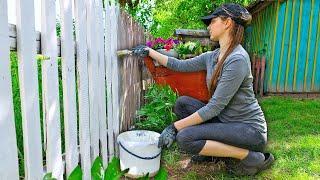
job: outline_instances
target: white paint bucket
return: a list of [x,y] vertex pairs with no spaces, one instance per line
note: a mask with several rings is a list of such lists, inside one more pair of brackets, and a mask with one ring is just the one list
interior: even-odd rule
[[121,133],[117,138],[117,141],[120,147],[120,166],[121,170],[125,170],[125,169],[129,168],[129,172],[125,175],[132,178],[137,178],[142,177],[149,173],[149,177],[156,175],[159,170],[160,166],[161,148],[158,148],[157,146],[159,139],[160,134],[156,132],[144,130],[132,130],[134,131],[129,131]]

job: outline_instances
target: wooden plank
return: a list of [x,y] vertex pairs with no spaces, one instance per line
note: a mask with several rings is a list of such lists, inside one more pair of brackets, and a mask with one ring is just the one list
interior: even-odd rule
[[34,0],[17,0],[17,46],[19,77],[22,117],[24,148],[24,155],[26,179],[42,179],[43,173],[42,154],[40,124],[39,100],[38,87],[38,81],[37,62],[35,61],[36,51],[35,40],[36,40],[34,16]]
[[98,121],[99,115],[99,106],[97,102],[99,101],[99,96],[98,92],[100,84],[96,81],[99,74],[98,71],[97,40],[96,23],[95,7],[94,0],[88,0],[86,5],[87,9],[87,35],[88,57],[88,63],[89,85],[89,96],[90,102],[89,106],[90,120],[90,129],[91,155],[91,160],[94,160],[99,154],[99,119]]
[[105,7],[106,8],[105,13],[105,55],[106,75],[106,79],[107,89],[106,87],[107,95],[107,123],[108,143],[108,147],[109,161],[113,158],[114,154],[114,143],[113,124],[113,116],[112,95],[112,85],[111,87],[112,79],[112,65],[111,44],[111,35],[112,37],[111,30],[111,7],[108,2]]
[[[320,32],[319,28],[320,16],[319,9],[320,11],[320,3],[319,1],[315,1],[315,5],[313,11],[314,11],[313,16],[314,16],[313,19],[312,32],[316,32],[311,35],[311,43],[310,47],[319,47],[317,44],[317,40],[319,40]],[[309,82],[307,86],[309,87],[312,92],[315,92],[314,86],[315,84],[315,70],[317,61],[316,52],[320,48],[311,48],[309,53],[307,53],[311,55],[309,57],[312,63],[310,66],[310,73],[307,81]],[[319,84],[319,81],[318,82]]]
[[[112,33],[111,40],[111,51],[112,61],[111,59],[112,67],[112,93],[113,99],[112,97],[113,113],[113,119],[114,123],[113,124],[114,142],[116,142],[116,139],[119,134],[120,130],[120,108],[119,104],[120,99],[119,93],[120,95],[119,88],[119,64],[118,57],[116,53],[116,52],[118,48],[118,26],[120,9],[118,5],[113,2],[111,5],[111,35]],[[118,156],[119,154],[119,148],[117,144],[115,144],[115,155]]]
[[301,28],[297,30],[302,34],[297,36],[301,38],[300,39],[299,45],[299,53],[297,59],[297,63],[298,63],[297,67],[296,76],[296,88],[297,92],[308,92],[304,88],[304,78],[305,72],[307,72],[306,66],[308,65],[308,58],[311,54],[307,54],[308,44],[308,34],[312,34],[309,32],[309,28],[310,20],[312,20],[310,17],[312,11],[311,2],[312,1],[307,1],[302,3],[302,13],[300,17],[301,17]]
[[65,141],[65,151],[66,156],[65,160],[66,162],[66,166],[67,176],[69,176],[74,168],[78,165],[78,154],[77,131],[77,114],[76,103],[75,72],[75,58],[74,54],[73,33],[72,8],[72,0],[60,0],[61,30],[61,38],[63,43],[61,45],[62,69],[63,94],[64,112],[64,119]]
[[[313,84],[312,87],[313,91],[320,91],[320,52],[319,48],[316,48],[314,62]],[[316,46],[314,47],[319,47],[320,45],[320,13],[318,13],[317,31],[318,33],[317,32],[316,42]],[[320,6],[320,2],[318,1],[317,0],[318,6],[318,7]]]
[[75,0],[74,3],[75,11],[74,9],[75,15],[75,29],[76,33],[77,55],[77,77],[78,85],[77,83],[78,88],[79,110],[79,131],[80,147],[81,163],[81,167],[83,171],[83,179],[91,179],[91,170],[90,147],[90,142],[89,119],[89,97],[88,82],[87,59],[86,30],[86,13],[85,0]]
[[2,59],[0,62],[0,88],[1,86],[0,95],[0,146],[6,148],[0,148],[0,179],[19,179],[18,164],[18,158],[16,136],[13,106],[12,83],[11,77],[10,58],[9,35],[8,37],[9,30],[8,25],[7,4],[7,0],[0,0],[0,10],[1,8],[0,17],[0,54],[2,55]]
[[47,172],[52,172],[52,175],[58,179],[62,179],[64,169],[62,160],[61,147],[61,140],[60,117],[59,92],[58,72],[57,55],[57,48],[56,25],[56,15],[55,11],[51,11],[56,9],[55,1],[49,0],[44,0],[41,5],[41,28],[42,32],[41,35],[41,39],[42,55],[50,58],[51,59],[42,62],[42,79],[44,111],[44,120],[46,121],[47,133],[47,141],[46,160]]
[[101,143],[100,151],[102,156],[104,167],[106,167],[108,163],[108,151],[107,134],[106,101],[106,84],[105,80],[106,76],[105,62],[104,43],[104,37],[103,14],[104,16],[103,10],[103,6],[101,1],[95,1],[96,5],[96,11],[97,19],[96,17],[97,31],[97,39],[98,48],[97,46],[98,54],[98,65],[99,63],[98,70],[100,79],[98,84],[100,84],[99,93],[101,98],[99,98],[99,104],[98,102],[99,108],[99,128],[100,128],[99,132],[100,145]]
[[260,57],[256,57],[256,64],[255,62],[256,67],[254,68],[256,68],[255,72],[255,76],[254,89],[256,97],[258,95],[258,91],[259,87],[258,88],[259,84],[260,70],[261,67],[260,66],[261,60],[260,62]]
[[175,31],[175,35],[186,36],[202,37],[210,37],[210,35],[208,31],[206,30],[199,30],[183,29],[176,29]]
[[292,41],[290,38],[291,45],[289,49],[287,60],[291,62],[290,63],[288,69],[288,78],[287,85],[288,89],[287,92],[294,92],[294,80],[295,74],[294,76],[295,66],[295,58],[296,52],[300,51],[299,50],[298,43],[298,29],[297,27],[299,23],[299,20],[301,16],[299,15],[300,9],[300,3],[297,1],[292,1],[292,10],[291,26],[290,29],[291,29],[290,33],[290,37],[292,37]]
[[[10,41],[9,39],[10,49],[12,51],[16,51],[17,49],[17,41],[16,36],[17,38],[16,31],[16,25],[13,24],[9,24],[9,33]],[[41,36],[39,31],[36,31],[36,52],[39,54],[41,54],[41,45],[40,47],[41,40],[40,42]],[[60,37],[57,37],[57,56],[60,57],[61,57],[61,41]],[[75,42],[73,42],[74,44],[74,50],[76,56],[76,49]]]
[[260,97],[262,97],[264,93],[264,78],[265,70],[266,58],[264,54],[261,59],[261,64],[260,68],[261,66],[260,85]]

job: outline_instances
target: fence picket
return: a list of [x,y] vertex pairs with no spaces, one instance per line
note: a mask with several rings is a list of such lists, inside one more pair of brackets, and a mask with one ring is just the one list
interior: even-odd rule
[[72,9],[72,0],[60,0],[61,28],[61,41],[62,75],[63,88],[64,114],[65,145],[66,155],[66,169],[68,177],[72,171],[78,164],[78,154],[77,131],[77,118],[76,99],[75,76],[75,58],[74,53],[73,32]]
[[111,87],[112,81],[112,68],[111,41],[111,35],[112,37],[111,30],[111,11],[112,11],[111,7],[108,2],[107,4],[106,2],[105,19],[105,56],[106,72],[107,92],[107,124],[108,142],[109,160],[113,159],[114,153],[114,143],[113,124],[113,115],[112,96],[112,85]]
[[87,35],[88,57],[88,63],[89,85],[89,90],[90,108],[89,106],[90,114],[90,127],[91,153],[91,160],[94,160],[99,154],[99,122],[98,120],[99,114],[98,95],[99,97],[98,91],[100,86],[97,82],[98,77],[98,73],[97,44],[97,36],[95,20],[96,18],[95,13],[94,0],[87,0]]
[[57,54],[57,47],[56,24],[56,15],[55,10],[56,8],[55,1],[50,0],[42,1],[41,14],[41,41],[42,53],[45,57],[49,57],[50,59],[42,61],[42,85],[43,89],[44,117],[45,122],[46,120],[47,139],[46,160],[47,172],[52,172],[53,176],[59,179],[63,179],[63,171],[64,169],[62,160],[61,149],[60,116],[59,93],[58,71]]
[[76,48],[77,56],[76,60],[77,64],[77,81],[79,105],[79,133],[80,147],[81,163],[81,167],[83,171],[83,179],[87,180],[91,178],[91,170],[90,147],[90,142],[89,119],[89,95],[88,82],[87,59],[86,31],[86,13],[85,0],[74,0],[75,10],[75,22],[76,40],[77,50]]
[[[111,56],[112,70],[111,68],[112,76],[112,103],[113,109],[112,107],[113,113],[113,130],[114,142],[116,142],[116,139],[119,134],[120,128],[120,124],[119,126],[120,120],[120,114],[119,109],[120,111],[119,103],[120,99],[119,98],[119,70],[118,57],[116,53],[118,49],[118,32],[119,12],[119,5],[114,2],[112,2],[111,7]],[[118,147],[115,143],[114,147],[115,149],[115,155],[118,155],[119,154]]]
[[19,62],[18,66],[19,72],[20,93],[22,114],[23,130],[25,171],[26,179],[42,179],[43,174],[42,153],[41,141],[39,101],[38,86],[38,77],[36,57],[36,34],[35,29],[34,6],[34,0],[18,0],[17,3],[17,51]]
[[106,166],[108,162],[108,153],[107,138],[106,109],[106,88],[105,77],[106,79],[105,72],[105,64],[104,43],[104,36],[103,15],[103,5],[101,1],[96,1],[96,13],[97,35],[97,40],[98,48],[97,46],[98,54],[98,58],[99,80],[98,84],[100,85],[99,92],[99,104],[98,102],[99,108],[99,129],[100,127],[99,133],[100,131],[99,137],[101,145],[100,151],[101,151],[104,166]]
[[0,63],[0,88],[1,86],[0,95],[0,147],[0,179],[19,179],[18,164],[18,160],[17,147],[14,115],[13,108],[12,82],[11,78],[10,57],[9,29],[8,23],[7,6],[7,0],[0,0],[0,10],[1,8],[0,17],[0,53],[2,56]]

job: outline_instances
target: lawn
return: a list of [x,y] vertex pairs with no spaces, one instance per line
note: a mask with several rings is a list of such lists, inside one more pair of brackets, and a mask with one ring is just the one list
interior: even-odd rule
[[[320,112],[320,99],[299,99],[287,97],[266,97],[259,100],[266,117],[268,125],[268,142],[267,151],[271,152],[275,155],[276,160],[272,167],[268,170],[261,173],[253,178],[256,179],[320,179],[320,120],[319,116]],[[180,153],[175,143],[173,146],[163,152],[162,161],[163,165],[168,169],[170,178],[168,179],[185,179],[189,180],[210,179],[239,179],[239,178],[226,173],[224,162],[193,164],[189,162],[190,156]],[[252,177],[243,177],[240,179],[253,179]]]

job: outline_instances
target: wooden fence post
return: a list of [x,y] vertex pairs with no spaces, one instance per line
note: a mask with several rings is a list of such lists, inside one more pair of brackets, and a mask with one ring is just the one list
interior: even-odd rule
[[16,136],[15,124],[13,106],[12,83],[11,77],[10,58],[9,27],[8,29],[7,0],[0,0],[0,10],[1,8],[0,17],[0,55],[1,53],[0,67],[0,129],[0,179],[12,179],[17,180],[19,179],[18,162],[18,158]]
[[24,155],[26,179],[42,179],[43,175],[42,151],[41,142],[40,119],[38,80],[38,74],[36,58],[36,34],[35,29],[34,6],[34,0],[18,0],[17,3],[17,51],[19,62],[18,66],[19,72],[20,91],[22,115],[24,148]]
[[41,41],[42,55],[51,58],[48,60],[42,61],[42,80],[44,112],[44,120],[46,121],[47,139],[46,161],[47,171],[52,172],[53,176],[61,180],[63,177],[64,166],[62,161],[61,146],[61,128],[60,121],[59,88],[58,73],[57,50],[56,21],[56,14],[54,10],[56,9],[55,1],[50,0],[46,0],[42,2],[41,13]]
[[65,157],[66,165],[66,173],[68,177],[74,168],[78,165],[79,156],[78,149],[77,126],[77,118],[75,78],[75,57],[73,35],[72,7],[72,0],[60,0],[61,27],[61,53],[62,63],[61,61],[62,69],[63,95],[64,109],[64,121],[65,139],[65,143],[66,159]]
[[75,29],[76,33],[77,57],[76,61],[77,67],[77,79],[79,106],[79,135],[80,145],[81,165],[83,172],[83,179],[91,179],[91,168],[90,147],[89,112],[89,98],[88,79],[87,58],[86,31],[86,13],[85,0],[75,0],[75,22],[76,24]]
[[95,18],[96,20],[95,7],[94,0],[87,0],[86,6],[87,10],[87,35],[88,57],[88,64],[89,86],[89,103],[90,125],[90,132],[91,154],[91,160],[93,161],[99,154],[99,111],[98,105],[99,97],[98,99],[99,94],[98,93],[99,87],[98,78],[99,80],[98,66],[97,43],[97,36]]
[[258,93],[259,80],[260,70],[261,66],[260,68],[261,63],[260,61],[260,57],[256,57],[255,60],[255,70],[256,68],[255,72],[255,76],[254,87],[255,94],[257,95]]
[[107,124],[106,103],[106,72],[105,61],[104,36],[103,11],[103,6],[102,1],[95,1],[96,10],[96,14],[97,34],[96,32],[97,38],[98,58],[98,62],[99,80],[98,84],[100,84],[99,91],[99,124],[99,133],[100,131],[99,137],[101,146],[100,149],[100,153],[102,157],[105,168],[108,162],[108,151],[107,130]]
[[263,96],[264,88],[264,75],[265,71],[266,57],[264,54],[261,59],[261,69],[260,84],[260,94],[261,98]]
[[114,32],[110,29],[112,28],[111,19],[112,9],[108,2],[107,4],[106,2],[105,9],[106,7],[105,14],[105,54],[106,72],[107,92],[107,122],[108,130],[107,128],[108,138],[108,148],[109,160],[111,160],[114,155],[114,142],[113,123],[114,119],[113,118],[112,91],[112,85],[111,87],[112,81],[112,68],[113,70],[112,63],[113,59],[112,58],[111,39],[112,35],[111,32]]

